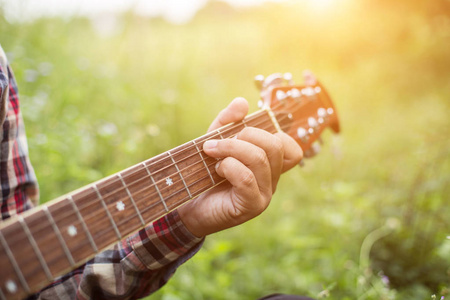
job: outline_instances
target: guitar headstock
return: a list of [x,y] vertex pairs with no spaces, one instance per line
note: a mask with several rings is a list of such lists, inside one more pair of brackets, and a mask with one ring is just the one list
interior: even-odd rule
[[293,81],[291,73],[276,73],[264,78],[261,74],[255,77],[256,84],[261,89],[261,100],[259,104],[261,108],[269,107],[273,112],[282,130],[296,140],[303,150],[305,157],[311,157],[319,151],[320,147],[315,141],[320,140],[320,136],[325,128],[330,127],[335,133],[339,133],[339,122],[335,108],[328,94],[324,88],[310,72],[304,72],[305,83],[302,85],[295,85]]

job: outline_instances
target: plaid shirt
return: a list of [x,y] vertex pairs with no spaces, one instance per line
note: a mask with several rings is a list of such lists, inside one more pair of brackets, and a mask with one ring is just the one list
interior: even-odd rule
[[[194,236],[186,229],[175,211],[157,221],[117,244],[112,248],[97,255],[84,265],[63,276],[56,278],[54,282],[29,299],[102,299],[106,298],[123,299],[131,299],[142,298],[155,291],[164,285],[175,271],[177,267],[191,257],[200,249],[202,240]],[[11,69],[8,65],[3,51],[0,45],[0,125],[2,125],[0,155],[1,209],[2,220],[27,210],[38,203],[38,187],[35,174],[29,160],[24,126],[19,106],[18,89]]]

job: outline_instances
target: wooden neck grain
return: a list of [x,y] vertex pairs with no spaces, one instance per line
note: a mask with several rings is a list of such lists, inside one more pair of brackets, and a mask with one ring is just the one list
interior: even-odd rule
[[199,195],[224,181],[215,171],[216,159],[206,156],[202,150],[204,142],[209,139],[226,139],[234,136],[246,126],[258,127],[273,133],[277,131],[276,122],[266,109],[245,117],[242,122],[228,125],[159,155],[39,207],[2,225],[0,233],[0,299],[21,298],[38,290],[52,281],[55,277],[65,273],[81,265],[96,254],[133,233]]

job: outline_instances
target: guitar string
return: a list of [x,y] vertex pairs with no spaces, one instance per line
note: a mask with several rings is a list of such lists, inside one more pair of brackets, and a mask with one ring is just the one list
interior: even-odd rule
[[[234,128],[229,128],[228,132],[229,131],[237,127],[242,126],[242,124],[238,124],[237,126],[234,126]],[[171,195],[172,196],[184,190],[183,187],[182,189],[176,192]],[[202,150],[198,151],[197,149],[197,153],[193,155],[197,155],[197,154],[201,155]],[[195,184],[199,182],[197,181],[190,185],[190,187]],[[185,201],[182,197],[179,202],[183,202]],[[209,177],[207,175],[206,177],[199,179],[202,180]],[[142,192],[145,188],[137,192],[138,193]],[[200,163],[203,161],[201,160],[195,163]],[[113,203],[109,206],[113,206],[115,204]],[[87,215],[85,219],[90,218]],[[116,225],[120,226],[122,224],[120,223]],[[146,201],[146,199],[144,199],[140,201]],[[134,218],[136,216],[131,216],[131,218]],[[159,202],[155,204],[157,205],[160,204]],[[217,134],[215,134],[210,137],[206,137],[209,138]],[[183,151],[186,149],[183,149],[179,151]],[[293,125],[287,125],[289,127]],[[227,131],[222,132],[225,134],[226,132]],[[198,191],[194,192],[196,193],[200,192]],[[128,197],[126,197],[122,199],[126,199]],[[188,200],[191,197],[187,197]],[[256,116],[256,118],[258,117],[260,116]],[[194,147],[190,147],[188,148],[192,148]],[[147,208],[150,209],[151,207]],[[272,124],[271,124],[272,126],[274,125]],[[125,188],[126,187],[122,188],[125,189]],[[152,197],[154,195],[153,193]],[[128,222],[128,220],[125,221]],[[266,122],[268,121],[263,121]],[[152,187],[147,187],[150,188]],[[103,196],[106,197],[108,196]]]
[[[120,222],[116,223],[118,227],[129,222],[130,220],[134,219],[139,215],[135,213],[130,215],[125,219],[121,220]],[[191,198],[187,196],[179,199],[176,202],[170,205],[171,209],[176,207],[183,203]],[[206,175],[189,184],[189,188],[195,185],[203,180],[207,179],[209,182],[209,175]],[[211,187],[209,185],[199,189],[194,192],[195,197]],[[77,246],[73,247],[72,246],[73,252],[90,243],[77,243]],[[185,190],[181,184],[181,180],[174,184],[179,184],[182,188],[171,194],[171,197]],[[103,236],[105,232],[112,230],[109,228],[95,234],[94,239],[99,236]],[[152,208],[152,206],[161,205],[161,203],[157,202],[141,211],[143,213]],[[186,177],[187,178],[197,175],[194,173],[202,172],[204,169],[200,169]],[[142,192],[143,190],[147,190],[151,188],[150,186],[147,186],[137,192],[138,193]],[[207,165],[208,168],[218,163],[214,160],[213,162]],[[53,259],[57,261],[61,256],[66,257],[61,251],[61,255]],[[215,186],[225,181],[225,179],[216,183]],[[143,199],[139,201],[144,203],[148,199]],[[86,223],[88,218],[89,217],[85,217]],[[271,122],[268,120],[263,123]],[[120,200],[122,200],[129,197],[125,197]],[[50,261],[48,263],[50,264],[54,261]],[[78,220],[76,224],[80,223]],[[202,162],[201,160],[196,163]],[[187,168],[180,170],[183,171]],[[157,219],[154,216],[153,219]],[[29,260],[33,260],[31,257]],[[197,153],[200,154],[200,152]]]
[[[173,157],[178,153],[189,150],[195,150],[195,152],[188,156],[177,162],[177,164],[180,164],[186,160],[193,157],[193,156],[202,155],[201,159],[192,164],[202,163],[204,155],[203,149],[199,150],[194,146],[192,146],[172,154]],[[160,169],[155,172],[152,172],[152,177],[148,176],[142,177],[138,179],[127,184],[127,186],[134,184],[151,177],[155,178],[158,174],[176,165],[172,162],[173,163],[166,164]],[[142,163],[136,165],[136,170],[131,173],[122,177],[126,179],[139,172],[143,171],[146,173],[145,169],[149,169],[152,165],[146,165],[146,167],[142,167]],[[167,176],[162,179],[160,179],[153,184],[149,185],[151,187],[162,184],[166,178],[182,173],[180,172],[173,172]],[[111,192],[107,193],[101,196],[105,199],[114,194],[127,188],[122,187]],[[108,184],[100,188],[104,189],[105,188],[115,184],[119,183],[119,180],[111,180]],[[222,132],[223,135],[241,126],[243,126],[240,124],[231,128],[227,131]],[[171,161],[170,157],[166,157],[157,162]],[[85,196],[93,195],[98,198],[93,191]],[[257,126],[264,123],[270,120],[265,120],[258,124],[254,124]],[[84,210],[87,206],[80,206],[79,210]],[[159,190],[162,192],[169,187],[165,187]],[[215,138],[215,134],[207,139]],[[228,139],[234,135],[227,137]],[[117,201],[113,202],[117,204]],[[182,177],[182,175],[179,176]]]
[[[230,126],[227,131],[226,131],[221,132],[225,134],[228,132],[239,127],[243,124],[239,123],[235,126]],[[106,198],[111,194],[118,191],[119,190],[124,190],[127,188],[125,187],[122,188],[117,190],[111,193],[104,195],[103,194],[103,198]],[[189,157],[191,157],[194,155],[201,155],[201,154],[203,150],[198,151],[198,149],[195,154],[190,155]],[[137,182],[137,181],[144,180],[146,176],[143,178],[141,178],[133,182],[128,184],[128,186]],[[116,202],[117,204],[117,201],[109,204],[108,207],[109,208],[113,207]],[[82,210],[88,207],[89,203],[88,205],[81,207],[79,207],[79,210]],[[264,115],[255,115],[254,117],[255,119],[260,117]],[[219,134],[214,134],[211,136],[206,138],[209,139],[213,137]],[[88,220],[90,215],[86,215],[88,216],[85,216],[84,220]],[[129,198],[130,197],[125,197],[118,200],[118,201]],[[194,164],[201,163],[203,159],[196,162]],[[141,169],[140,169],[132,173],[136,173],[138,172],[143,170]],[[140,190],[135,193],[141,193],[143,189]],[[148,188],[153,188],[153,183],[150,187],[149,185]],[[160,202],[155,203],[155,205],[161,204],[160,203]],[[184,151],[187,149],[183,149],[178,152]],[[284,115],[281,120],[280,123],[285,117]],[[268,121],[266,120],[267,121],[260,122],[260,124],[266,122]],[[151,194],[150,197],[155,195],[156,194]],[[163,180],[161,180],[156,183],[157,184]],[[180,173],[181,172],[177,172],[173,174],[175,175],[176,173]],[[142,200],[139,201],[146,201],[146,199]],[[252,126],[259,125],[259,124],[256,124]],[[281,107],[281,104],[277,105]],[[190,148],[194,148],[192,147],[187,147]],[[179,192],[177,190],[177,192],[175,194]],[[173,194],[169,197],[173,196]],[[63,219],[64,215],[63,217],[60,219]],[[35,233],[39,232],[39,230]],[[166,158],[168,157],[164,158],[165,159],[168,159]],[[161,162],[163,159],[160,160]],[[183,159],[184,160],[188,158]],[[183,161],[178,162],[179,163]],[[128,176],[132,174],[127,175]],[[265,111],[260,111],[263,112]],[[56,219],[55,222],[57,221]]]
[[[209,137],[208,134],[204,135],[205,141],[213,138],[217,138],[222,136],[222,135],[234,130],[245,124],[244,122],[238,122],[235,126],[231,126],[222,132],[216,133],[216,131],[212,131],[213,134]],[[181,161],[174,163],[165,164],[163,168],[159,169],[155,172],[152,173],[153,178],[160,173],[172,167],[176,164],[178,164],[197,154],[198,153],[194,153],[187,157],[184,157]],[[250,122],[263,116],[266,111],[262,110],[255,113],[255,115],[249,117],[245,122]],[[185,149],[181,149],[177,152],[171,153],[174,157],[184,151],[195,149],[196,147],[195,143],[193,146],[189,146]],[[124,179],[142,171],[141,164],[137,164],[137,170],[136,170],[124,176]],[[149,168],[154,165],[168,159],[165,157],[155,161],[150,162],[150,165],[145,165]],[[106,188],[112,185],[119,183],[120,179],[110,180],[105,186],[101,188]],[[279,103],[271,109],[276,109],[284,104]],[[116,191],[114,191],[108,194],[102,195],[105,198]],[[95,195],[95,190],[90,193]],[[165,179],[162,179],[155,183],[158,183]],[[253,126],[257,126],[261,123],[252,125]],[[200,155],[203,150],[202,148],[200,151]],[[127,185],[129,185],[136,182],[132,182]],[[81,210],[85,207],[81,207],[79,209]],[[196,140],[203,138],[201,137]]]
[[[182,203],[186,200],[183,199],[180,199],[179,202],[178,201],[176,205],[177,207],[178,203]],[[216,135],[218,134],[214,134],[213,136],[205,138],[207,139],[205,140],[210,139],[214,136],[218,136]],[[199,153],[201,156],[201,152],[200,150],[199,152],[197,148],[197,153]],[[201,191],[196,191],[196,193],[199,192],[201,193]],[[181,149],[183,150],[179,150],[182,151],[186,149]],[[240,126],[241,126],[241,124],[237,125]],[[220,132],[218,135],[221,135]],[[205,177],[208,178],[208,176]],[[192,147],[187,147],[190,148]],[[179,192],[178,190],[177,193]],[[200,160],[199,162],[201,162]],[[195,184],[194,182],[193,184]],[[203,161],[203,158],[202,159]],[[189,197],[188,198],[189,200]]]
[[[230,131],[238,127],[243,126],[241,125],[243,124],[239,123],[235,126],[230,126],[232,127],[227,130]],[[135,171],[128,175],[131,175],[140,171],[142,171],[142,169],[138,167],[138,170]],[[255,114],[254,119],[256,119],[262,116],[262,115]],[[186,149],[182,149],[177,152],[174,153],[174,155],[182,151],[186,151]],[[198,148],[197,150],[196,153],[189,156],[188,158],[194,155],[199,154]],[[274,109],[278,108],[277,107],[277,106],[281,106],[281,104],[277,104],[279,105],[275,105]],[[162,172],[160,171],[165,169],[164,168],[163,168],[154,173]],[[196,146],[195,145],[187,148],[189,149],[189,150]],[[217,134],[214,134],[210,137],[206,137],[207,139],[212,137]],[[114,181],[113,182],[113,183],[117,183],[118,180]],[[108,195],[104,195],[105,198],[109,196]],[[85,207],[80,207],[80,209],[83,209]],[[110,181],[109,185],[113,184]],[[224,131],[224,133],[227,133],[227,131]],[[128,185],[135,183],[133,182]],[[187,159],[187,158],[182,159],[184,160]],[[122,188],[125,189],[126,189],[126,187]],[[200,150],[200,154],[201,156],[201,152]],[[168,157],[164,158],[165,159],[168,159],[166,158]],[[160,160],[161,162],[163,159]],[[282,121],[281,119],[280,123]],[[178,162],[179,163],[182,161]]]
[[[250,122],[254,120],[264,116],[265,110],[261,110],[250,116],[243,121],[235,124],[235,126],[231,126],[223,131],[216,133],[216,130],[206,134],[205,135],[194,140],[193,141],[204,138],[206,139],[204,141],[211,139],[215,139],[221,137],[221,135],[240,127],[240,126],[245,125],[246,122]],[[196,144],[186,147],[188,148],[181,149],[177,152],[171,153],[172,157],[184,151],[189,150],[196,148]],[[155,175],[175,165],[175,163],[171,163],[166,165],[152,174]],[[147,165],[147,167],[150,167],[167,159],[167,156],[156,161],[152,161],[150,165]],[[275,110],[284,105],[282,102],[275,104],[272,110]],[[109,181],[106,186],[102,187],[105,188],[110,185],[115,184],[120,180]],[[128,176],[132,175],[138,172],[142,171],[142,169],[137,170],[126,175]],[[188,158],[192,157],[194,154],[184,158],[179,162],[177,164],[183,161]],[[257,126],[262,122],[251,126]],[[171,150],[161,154],[163,155]],[[212,133],[212,136],[208,136],[208,135]],[[283,119],[287,117],[284,115]],[[140,164],[136,165],[140,167]],[[189,142],[185,144],[189,144]],[[203,151],[202,149],[199,151]],[[183,145],[179,146],[182,147]]]
[[[116,223],[118,227],[129,222],[130,220],[135,219],[139,214],[135,213],[128,216],[124,219]],[[170,204],[171,209],[176,207],[190,199],[191,197],[187,196],[177,200],[175,203]],[[76,243],[76,246],[71,248],[73,253],[74,252],[88,244],[84,238],[82,243]],[[203,180],[207,179],[209,182],[209,175],[206,175],[189,184],[189,188],[195,185]],[[104,230],[96,233],[93,237],[95,239],[99,236],[103,236],[107,232],[111,231],[111,227]],[[181,192],[185,191],[181,181],[177,181],[179,182],[173,184],[177,184],[182,188],[171,194],[171,197]],[[195,191],[195,197],[211,187],[212,186],[208,185],[199,189],[200,190]],[[61,255],[55,258],[51,261],[47,261],[48,264],[50,264],[54,261],[58,262],[61,257],[66,257],[62,251]],[[161,205],[161,203],[157,202],[140,212],[144,213],[156,205]],[[186,177],[187,178],[194,176],[198,173],[203,171],[201,168],[194,173]],[[26,263],[30,261],[34,260],[32,256],[27,260],[22,260],[22,263]],[[139,193],[144,190],[148,190],[152,187],[147,186],[137,192]],[[208,164],[208,168],[218,163],[214,160],[212,163]],[[47,235],[41,242],[41,243],[45,242],[45,239],[51,239],[51,236],[47,237]],[[216,183],[215,186],[225,181],[225,178],[221,181]],[[145,202],[147,200],[142,198],[141,202]],[[80,222],[78,221],[74,224],[78,225]],[[126,199],[128,197],[125,197],[120,200]],[[86,223],[88,218],[85,217]],[[165,212],[164,209],[160,211]],[[154,216],[153,219],[157,219]]]
[[[65,214],[60,214],[57,216],[53,216],[55,222],[57,223],[63,220],[69,216],[74,215],[70,211]],[[122,183],[122,187],[104,195],[102,195],[102,198],[106,199],[110,196],[120,191],[125,191],[126,188]],[[119,199],[114,202],[107,204],[107,208],[114,208],[117,202],[121,201],[125,199],[129,199],[128,194],[124,197]],[[147,178],[151,179],[149,175],[146,175],[126,185],[129,186],[136,183],[140,181],[146,180]],[[77,207],[79,211],[81,211],[88,208],[92,205],[96,205],[98,203],[87,203],[86,205]],[[45,223],[37,228],[33,228],[34,234],[38,234],[42,229],[46,229]],[[157,185],[164,181],[164,179],[162,179],[153,184],[147,185],[148,188],[151,189],[156,185]],[[236,128],[243,125],[239,124],[231,128],[227,131],[222,132],[224,135]],[[91,214],[84,216],[84,220],[86,221],[95,216],[95,214]],[[200,155],[205,152],[196,150],[196,153],[190,155],[189,158],[193,156]],[[145,167],[139,167],[142,165],[138,164],[139,170],[132,173],[134,174],[140,171],[145,171]],[[95,195],[94,189],[93,191],[85,196],[91,195],[95,196],[95,200],[99,198]],[[168,177],[173,176],[179,173],[181,179],[181,173],[184,169],[179,172],[175,172]],[[159,190],[163,193],[170,187],[167,186]],[[255,124],[256,126],[265,123],[269,122],[271,120],[265,120],[259,124]],[[202,163],[203,158],[192,164]],[[139,193],[143,191],[143,189],[135,192],[135,194]],[[159,201],[154,204],[158,205],[163,202]],[[149,196],[151,197],[158,195],[155,193]],[[145,199],[138,202],[140,203],[149,199]],[[128,178],[131,174],[128,175],[123,178]],[[153,176],[159,172],[152,173]],[[170,159],[168,156],[164,159]],[[184,159],[177,163],[179,163],[185,160]],[[214,164],[217,162],[215,161],[212,163]],[[117,180],[113,182],[119,182]],[[231,136],[226,138],[231,138]],[[194,147],[189,147],[192,148]],[[165,169],[167,168],[162,168]]]
[[[216,131],[212,131],[213,134],[210,136],[207,134],[197,139],[206,138],[202,142],[206,141],[210,139],[215,139],[221,137],[222,134],[227,134],[227,133],[236,129],[243,125],[245,126],[245,122],[238,122],[235,126],[231,126],[224,131],[216,133]],[[195,153],[190,155],[175,163],[164,164],[163,168],[159,169],[155,172],[152,172],[152,176],[156,175],[168,169],[173,166],[182,162],[193,156],[199,153]],[[177,152],[171,153],[172,156],[175,156],[179,154],[184,151],[191,150],[197,150],[196,152],[199,152],[196,148],[195,143],[193,146],[191,145],[183,149],[181,149]],[[261,110],[254,115],[249,117],[246,122],[254,121],[253,120],[264,116],[265,110]],[[136,165],[137,168],[138,169],[126,175],[128,177],[142,171],[144,169],[139,166],[143,163]],[[156,161],[152,161],[150,165],[146,165],[148,168],[156,164],[168,159],[170,157],[165,157]],[[116,184],[121,180],[119,179],[109,181],[107,185],[106,185],[101,188],[105,188],[111,185]],[[268,121],[267,120],[263,120],[265,121],[255,124],[251,125],[254,127]],[[273,109],[284,105],[280,103],[275,105]],[[283,116],[281,121],[287,117]],[[204,150],[200,149],[200,154]],[[159,182],[165,179],[161,179],[157,182]],[[186,143],[189,144],[193,141]],[[134,184],[133,182],[128,185]],[[258,115],[259,112],[262,115]],[[230,136],[226,137],[230,139]],[[164,152],[168,153],[170,151]],[[108,195],[105,195],[106,198]],[[163,153],[161,155],[165,154]]]
[[[76,245],[71,248],[71,253],[74,253],[85,246],[90,244],[81,234],[78,239],[82,238],[81,242],[75,239],[71,242]],[[116,226],[120,227],[125,224],[134,219],[139,215],[136,213],[130,215],[116,223]],[[112,232],[112,228],[109,227],[101,231],[96,232],[93,236],[93,240],[98,240],[98,237],[101,237],[108,233]],[[59,262],[61,257],[63,258],[67,258],[66,254],[62,250],[59,256],[53,257],[53,259],[46,261],[48,266],[52,264],[52,263]],[[45,242],[50,242],[56,240],[50,235],[45,235],[43,239],[39,240],[41,244],[50,245]],[[187,196],[172,204],[171,205],[171,209],[179,206],[179,203],[184,202],[191,198]],[[21,264],[27,265],[30,262],[36,259],[32,256],[28,255],[26,259],[21,259]],[[202,177],[189,185],[190,187],[210,177],[207,175]],[[210,186],[206,186],[196,192],[195,197],[197,196],[197,193],[202,193],[206,189],[210,188]],[[186,190],[182,188],[171,194],[173,196]],[[158,216],[161,212],[165,213],[165,210],[160,210],[162,211],[156,212],[156,217],[152,217],[153,220],[156,220]],[[148,210],[156,205],[152,205],[151,207],[146,207],[144,210],[140,211],[144,213]],[[95,223],[90,223],[90,225],[95,227],[96,224],[104,221],[99,220]],[[75,225],[80,225],[81,221],[77,221],[72,224]],[[16,241],[9,241],[9,245],[15,242],[20,242],[20,240]],[[118,240],[114,234],[114,241],[118,241]],[[39,270],[34,270],[34,272],[40,272],[40,268]],[[215,162],[209,165],[210,166],[215,165]],[[226,180],[224,180],[216,184],[217,185]],[[182,185],[180,181],[176,184]],[[33,273],[26,276],[28,277],[34,274]],[[144,227],[141,225],[138,230]],[[147,224],[151,223],[149,221]]]
[[[174,163],[173,162],[166,164],[161,168],[154,172],[151,172],[153,178],[157,177],[160,173],[172,167],[176,164],[178,165],[194,156],[201,155],[201,157],[202,158],[193,164],[201,163],[205,155],[202,155],[204,153],[203,149],[198,149],[194,143],[193,145],[180,150],[177,152],[171,153],[172,156],[176,156],[176,155],[193,149],[193,153]],[[126,179],[139,172],[146,171],[145,169],[150,169],[154,165],[161,162],[167,161],[171,161],[170,155],[148,165],[146,163],[146,167],[142,167],[142,163],[135,165],[136,170],[122,177]],[[233,126],[226,130],[220,133],[215,133],[210,136],[207,136],[204,141],[217,138],[221,135],[225,135],[244,125],[242,124],[243,123],[239,123],[235,126]],[[167,178],[181,173],[179,172],[173,172],[172,174],[156,181],[157,186]],[[120,180],[115,180],[108,181],[108,184],[100,188],[104,189],[112,185],[119,183]],[[112,194],[120,190],[125,189],[125,187],[121,188],[122,189],[117,189],[112,192],[102,195],[103,198],[106,198]],[[260,126],[260,125],[271,121],[270,119],[266,119],[261,122],[251,125],[254,126]],[[140,179],[131,182],[127,184],[129,186],[145,178],[138,178]],[[234,137],[233,133],[232,135],[225,137],[228,138]],[[86,207],[80,207],[80,209],[84,209]],[[94,192],[89,193],[94,195]],[[186,143],[189,144],[193,141]],[[260,115],[259,117],[264,115]],[[202,137],[198,138],[201,139]]]
[[[130,219],[134,219],[137,215],[138,214],[132,214],[126,219],[121,222],[117,223],[116,222],[117,226],[121,226],[123,223],[127,223]],[[208,179],[209,175],[205,175],[207,176],[203,177],[196,181],[190,184],[189,187],[191,187],[196,184],[200,181],[206,179]],[[189,197],[185,197],[187,198],[182,198],[174,205],[170,205],[176,207],[180,203],[182,203],[191,198]],[[144,213],[149,209],[156,205],[160,205],[162,203],[158,202],[157,202],[152,205],[148,207],[143,211],[140,212]],[[180,192],[186,190],[181,186],[182,188],[171,195],[169,198]],[[148,188],[144,188],[138,191],[137,193],[139,193],[147,189],[147,190],[153,188],[150,186],[146,187]],[[100,232],[98,232],[95,236],[101,235],[100,236],[106,231],[104,230],[104,231]],[[141,200],[137,202],[145,202],[149,200],[147,199],[141,199]],[[201,189],[196,191],[195,190],[195,194],[200,193],[202,193]],[[207,166],[209,167],[216,163],[216,161],[213,162]],[[85,220],[89,219],[89,215],[84,218],[84,220]],[[203,169],[199,169],[196,173],[203,171],[201,170]],[[126,195],[125,197],[120,200],[122,200],[128,198]],[[201,160],[197,162],[198,163],[202,162],[201,161]],[[113,206],[115,204],[113,204],[109,206]],[[193,176],[192,174],[188,177]],[[156,195],[154,194],[149,197]],[[285,126],[289,126],[288,124]],[[106,230],[109,231],[107,228]],[[180,182],[177,183],[180,184]],[[217,185],[219,184],[218,182]],[[80,222],[75,222],[78,223]]]
[[[187,197],[181,198],[171,205],[171,209],[177,207],[190,199],[190,196],[185,196]],[[126,223],[133,219],[136,219],[137,214],[132,214],[125,219],[118,223],[117,222],[117,226],[120,226]],[[76,246],[71,248],[73,253],[74,252],[88,244],[84,239],[84,243],[77,243]],[[108,229],[98,232],[94,235],[94,239],[97,239],[98,236],[103,236],[105,232],[110,231],[110,229]],[[207,175],[194,182],[189,185],[190,187],[194,185],[203,180],[208,179],[209,181],[209,175]],[[197,193],[202,194],[205,190],[209,188],[208,186],[194,192]],[[61,256],[65,258],[65,253],[64,255],[61,251],[61,255],[52,260],[58,262]],[[185,190],[182,188],[171,195],[174,195]],[[223,180],[217,183],[216,186],[227,180],[223,178]],[[209,167],[215,164],[215,161],[207,166]],[[158,214],[157,216],[152,218],[154,219],[158,218]],[[177,183],[182,187],[181,182]],[[48,264],[52,264],[52,261],[49,261]],[[145,210],[151,209],[149,206]],[[198,172],[202,170],[201,169],[196,171]],[[32,261],[32,258],[28,259]]]
[[[172,207],[174,208],[180,205],[190,199],[189,195],[187,197],[179,199],[177,202],[171,205],[171,209]],[[124,223],[128,223],[129,220],[134,219],[136,218],[137,214],[133,214],[135,215],[130,215],[128,218],[117,224],[117,226],[121,226]],[[209,175],[207,175],[189,185],[190,187],[201,181],[201,180],[208,179]],[[194,193],[199,193],[199,194],[203,193],[205,188],[207,189],[210,187],[205,187],[198,190]],[[78,249],[84,246],[83,244],[79,245],[80,244],[76,244],[80,246],[76,247],[72,247],[74,253],[77,249]],[[95,237],[100,236],[104,235],[102,234],[107,230],[103,230],[105,231],[95,233]],[[182,187],[181,189],[171,195],[174,195],[184,190]],[[216,184],[217,185],[227,180],[223,179],[222,181]],[[61,253],[61,256],[65,258],[65,255]],[[59,257],[58,257],[54,259],[54,260],[58,261]],[[215,162],[214,162],[207,167],[212,166]],[[155,219],[159,216],[157,215],[152,219]],[[288,125],[284,126],[287,127],[291,127]],[[146,210],[150,209],[151,208],[146,208]],[[145,199],[141,200],[145,202]],[[198,170],[196,171],[202,171],[200,170],[202,169]],[[51,262],[52,261],[48,262],[50,264]]]

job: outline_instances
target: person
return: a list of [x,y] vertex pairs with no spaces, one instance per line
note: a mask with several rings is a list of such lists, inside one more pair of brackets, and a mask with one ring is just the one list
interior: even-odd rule
[[[236,139],[210,140],[204,144],[204,152],[211,157],[223,159],[216,165],[217,174],[227,179],[227,183],[222,184],[196,198],[115,245],[109,250],[98,254],[85,264],[69,273],[57,278],[49,285],[30,297],[30,299],[97,299],[112,298],[117,299],[142,298],[161,288],[169,279],[178,267],[195,254],[200,249],[205,236],[243,223],[257,216],[267,208],[274,192],[281,174],[298,164],[302,157],[302,150],[294,140],[284,133],[271,134],[260,129],[248,127],[239,132]],[[12,70],[7,61],[5,53],[0,45],[0,123],[2,127],[0,155],[1,209],[2,221],[30,209],[38,204],[38,187],[36,177],[29,159],[24,125],[19,104],[18,88]],[[213,130],[232,122],[241,121],[248,113],[248,102],[242,98],[236,98],[214,119],[208,131]]]

